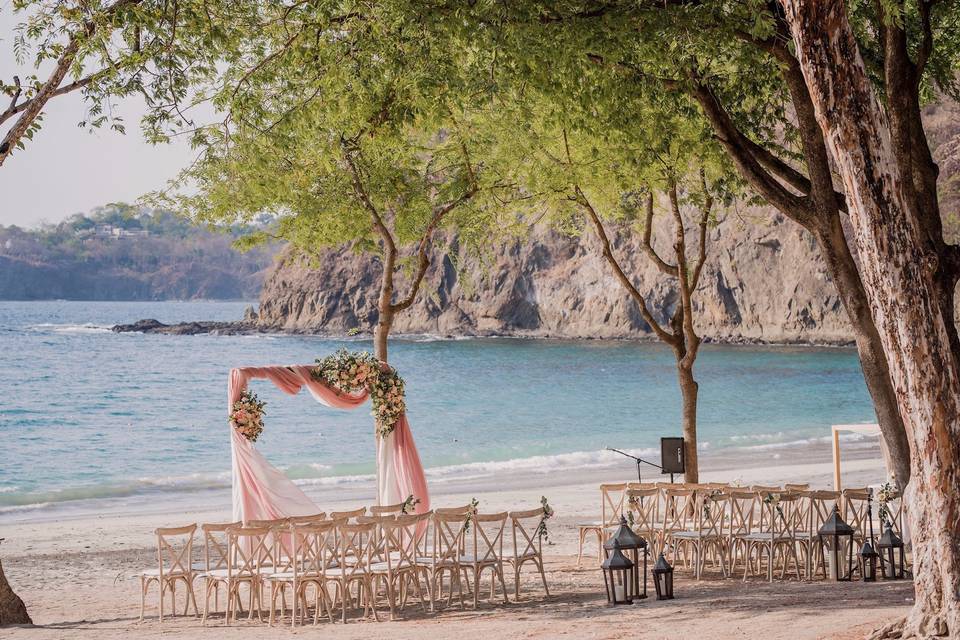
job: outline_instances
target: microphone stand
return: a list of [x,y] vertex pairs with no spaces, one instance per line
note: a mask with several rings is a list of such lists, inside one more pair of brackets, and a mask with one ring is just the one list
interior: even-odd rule
[[[642,483],[641,463],[654,467],[663,471],[662,465],[661,466],[620,450],[618,449],[607,447],[606,450],[611,451],[632,459],[636,462],[638,478],[638,482]],[[674,474],[671,473],[671,484],[674,480]]]

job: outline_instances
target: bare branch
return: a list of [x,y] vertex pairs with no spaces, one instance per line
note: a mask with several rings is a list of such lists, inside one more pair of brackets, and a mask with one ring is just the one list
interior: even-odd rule
[[677,267],[668,263],[662,259],[653,247],[651,239],[653,223],[654,203],[654,197],[652,192],[648,192],[645,204],[645,223],[643,235],[643,242],[642,246],[644,251],[650,258],[662,273],[675,277],[677,276]]
[[667,331],[658,323],[649,310],[646,304],[645,299],[626,274],[613,254],[610,242],[600,218],[590,202],[578,185],[574,187],[575,200],[587,214],[594,226],[598,237],[602,245],[603,255],[619,280],[634,300],[643,318],[661,340],[670,345],[676,347],[679,342],[678,337]]

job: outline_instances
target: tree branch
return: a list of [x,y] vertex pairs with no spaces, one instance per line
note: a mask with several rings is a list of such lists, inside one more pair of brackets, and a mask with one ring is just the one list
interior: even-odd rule
[[643,297],[625,273],[612,252],[611,245],[601,220],[589,200],[578,186],[574,186],[575,200],[587,214],[594,226],[598,237],[602,245],[603,255],[613,270],[618,279],[635,301],[643,318],[652,329],[659,339],[675,348],[679,342],[678,337],[666,331],[655,319],[649,310]]
[[652,246],[652,233],[654,206],[654,197],[652,192],[649,192],[646,199],[645,206],[645,225],[643,235],[643,242],[642,246],[644,251],[650,258],[662,273],[675,277],[678,273],[677,266],[671,265],[662,259]]

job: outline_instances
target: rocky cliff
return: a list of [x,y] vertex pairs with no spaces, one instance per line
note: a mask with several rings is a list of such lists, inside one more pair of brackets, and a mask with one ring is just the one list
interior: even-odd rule
[[[652,336],[636,307],[606,265],[591,232],[578,239],[539,229],[527,239],[503,244],[483,259],[472,257],[452,238],[439,242],[430,271],[415,305],[395,319],[394,333],[457,335],[510,335],[547,337],[640,338]],[[728,211],[709,235],[709,258],[696,295],[696,322],[701,334],[710,341],[838,344],[853,341],[844,312],[811,235],[770,208]],[[288,251],[267,276],[256,323],[263,329],[339,334],[355,329],[370,331],[377,320],[376,301],[380,263],[345,249],[325,251],[314,269]],[[944,98],[924,109],[925,126],[934,156],[940,167],[941,211],[948,241],[960,240],[960,104]],[[637,238],[617,236],[614,250],[660,320],[670,316],[678,297],[672,282],[659,273],[639,249]],[[670,222],[662,219],[656,222],[662,255],[668,258]]]
[[[610,271],[591,232],[575,239],[541,228],[526,239],[503,243],[482,258],[473,257],[451,237],[439,242],[422,290],[413,306],[396,318],[394,334],[487,335],[581,338],[646,338],[652,335],[637,308]],[[742,212],[727,212],[709,234],[708,260],[695,297],[697,327],[707,341],[843,344],[852,340],[841,305],[812,237],[797,225],[764,208]],[[316,266],[287,252],[266,278],[257,319],[260,329],[332,334],[342,334],[352,330],[370,331],[377,320],[376,299],[381,264],[377,261],[344,248],[325,252]],[[640,248],[636,234],[616,235],[614,251],[660,320],[667,318],[679,301],[674,281],[661,275]],[[656,222],[655,245],[669,258],[668,232],[671,222],[662,218]]]

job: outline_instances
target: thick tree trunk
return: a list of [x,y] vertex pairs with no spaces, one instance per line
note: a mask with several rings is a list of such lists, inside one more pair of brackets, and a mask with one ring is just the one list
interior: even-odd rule
[[682,399],[682,432],[684,439],[685,468],[684,481],[688,483],[699,483],[697,445],[697,418],[698,384],[694,378],[692,370],[685,367],[678,363],[677,370]]
[[960,364],[952,308],[953,282],[942,270],[946,261],[923,238],[925,227],[907,193],[910,179],[894,152],[887,118],[871,88],[849,21],[844,0],[783,0],[803,74],[845,187],[860,260],[862,279],[885,352],[911,448],[912,476],[907,492],[909,522],[913,537],[916,601],[901,633],[906,636],[926,637],[960,633]]
[[23,602],[14,592],[10,586],[6,578],[3,570],[2,563],[0,563],[0,627],[18,624],[32,624],[32,621]]
[[881,432],[889,453],[896,485],[902,490],[906,489],[910,476],[910,454],[908,438],[901,417],[886,358],[881,340],[870,311],[866,293],[844,235],[839,216],[831,216],[828,228],[817,228],[815,234],[851,324],[866,385],[873,401]]

